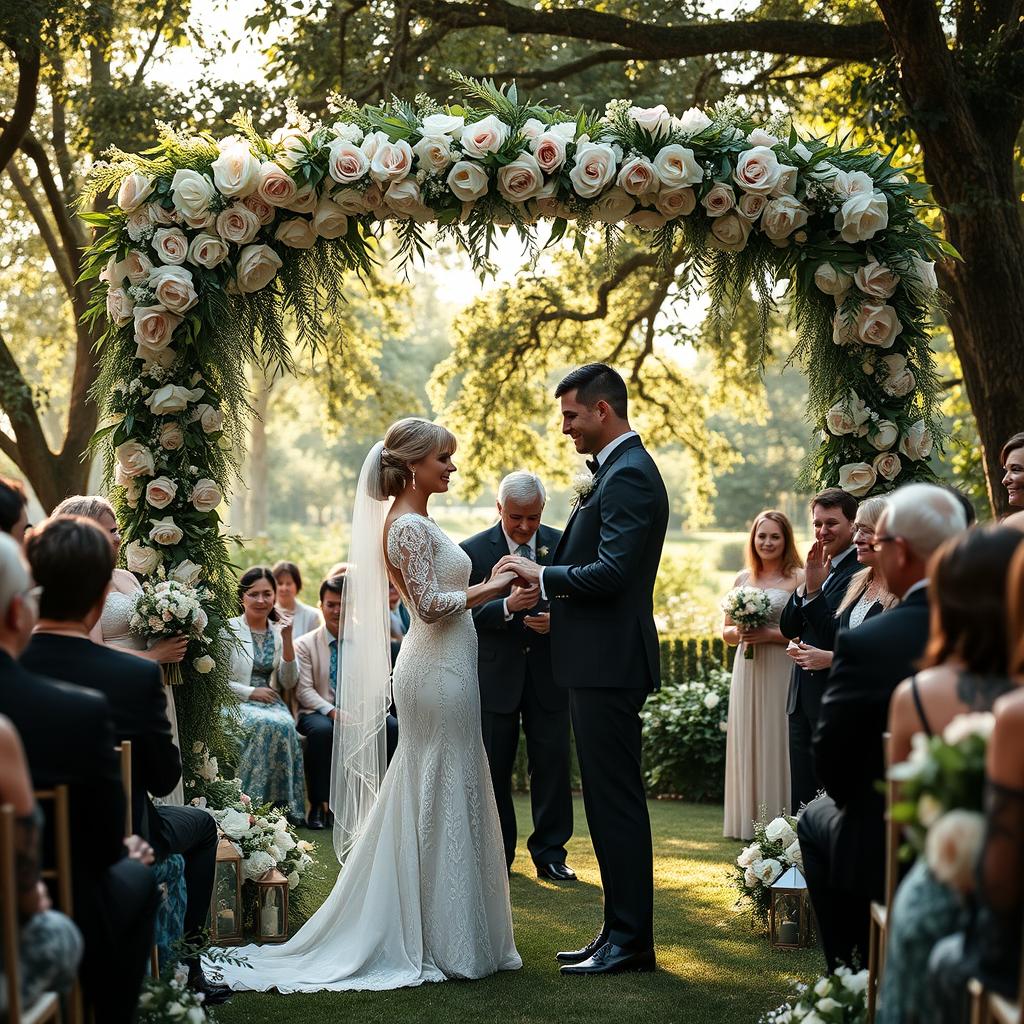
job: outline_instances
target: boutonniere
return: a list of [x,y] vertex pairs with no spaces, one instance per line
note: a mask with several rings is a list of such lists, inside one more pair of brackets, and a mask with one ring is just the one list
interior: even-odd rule
[[575,504],[580,505],[592,493],[596,486],[596,482],[593,476],[589,473],[579,473],[574,479],[572,483],[572,488],[575,498]]
[[549,553],[549,548],[546,546],[542,546],[537,550],[538,558],[546,558]]

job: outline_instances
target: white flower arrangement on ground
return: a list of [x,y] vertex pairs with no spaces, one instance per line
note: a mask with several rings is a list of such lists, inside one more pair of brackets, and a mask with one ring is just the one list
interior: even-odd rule
[[781,815],[767,822],[761,821],[754,822],[754,839],[737,857],[733,871],[733,883],[739,891],[737,907],[748,903],[752,918],[764,928],[768,926],[772,884],[792,865],[804,870],[797,834],[797,816]]
[[187,969],[180,965],[173,974],[163,973],[158,977],[147,976],[143,983],[137,1006],[136,1024],[166,1024],[169,1020],[184,1024],[204,1024],[211,1020],[204,1006],[204,995],[187,987]]
[[[158,582],[145,581],[135,603],[129,622],[131,632],[147,641],[150,645],[164,639],[183,636],[188,638],[190,653],[197,659],[215,660],[205,652],[208,644],[204,631],[209,623],[209,617],[203,606],[203,601],[209,601],[213,595],[208,589],[191,587],[174,580],[163,579]],[[178,664],[164,666],[165,675],[171,683],[181,683],[181,676]]]
[[868,974],[867,969],[855,972],[846,967],[839,967],[834,974],[821,977],[812,985],[798,984],[795,988],[795,993],[789,1000],[760,1018],[758,1024],[842,1024],[867,1024],[867,992]]
[[[748,586],[741,586],[731,590],[726,594],[721,603],[722,610],[730,617],[735,624],[745,629],[757,629],[768,622],[772,609],[771,599],[765,591],[759,588]],[[746,644],[744,648],[744,659],[753,659],[755,655],[755,645]]]

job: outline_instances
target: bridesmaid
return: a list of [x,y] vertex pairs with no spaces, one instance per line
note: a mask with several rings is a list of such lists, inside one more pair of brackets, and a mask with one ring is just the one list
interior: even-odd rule
[[297,595],[302,591],[302,578],[298,565],[289,561],[278,561],[271,570],[277,585],[276,609],[284,621],[292,621],[294,641],[318,628],[323,622],[317,609],[306,604],[299,600]]
[[[790,788],[787,720],[785,707],[791,667],[785,652],[786,639],[777,628],[781,613],[791,594],[803,580],[802,562],[796,548],[791,523],[783,513],[767,509],[754,520],[746,551],[747,569],[737,575],[733,586],[753,586],[767,591],[773,607],[768,625],[752,630],[744,630],[726,616],[722,634],[727,643],[740,646],[734,662],[728,717],[726,758],[724,836],[748,840],[753,837],[753,822],[763,811],[770,818],[788,811]],[[746,644],[758,644],[757,657],[747,660],[742,652]]]

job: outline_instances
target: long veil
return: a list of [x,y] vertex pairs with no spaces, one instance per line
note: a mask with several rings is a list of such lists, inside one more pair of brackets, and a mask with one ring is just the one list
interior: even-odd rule
[[378,442],[369,452],[359,474],[352,520],[338,676],[336,683],[336,716],[332,757],[330,807],[334,814],[333,843],[338,860],[342,864],[360,833],[375,802],[386,766],[386,718],[391,669],[388,591],[388,579],[383,550],[383,530],[390,503],[373,497],[384,442]]

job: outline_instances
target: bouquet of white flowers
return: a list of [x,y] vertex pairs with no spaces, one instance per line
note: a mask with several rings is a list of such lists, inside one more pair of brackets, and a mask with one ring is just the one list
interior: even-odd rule
[[[730,590],[721,603],[722,610],[730,617],[735,624],[745,629],[759,628],[767,623],[772,610],[771,601],[767,593],[758,587],[742,586]],[[744,650],[744,656],[747,660],[754,658],[754,647],[748,644]]]
[[868,970],[855,971],[841,966],[831,975],[819,978],[813,986],[798,983],[794,997],[760,1018],[759,1024],[798,1024],[805,1021],[809,1024],[867,1024],[867,992]]
[[[144,582],[129,621],[129,627],[133,633],[142,637],[150,644],[168,638],[187,636],[204,647],[208,644],[204,633],[209,621],[201,602],[212,600],[212,591],[205,588],[194,588],[172,580],[165,579],[157,582]],[[173,664],[164,666],[169,682],[176,684],[181,682],[180,666]]]
[[759,821],[754,823],[754,841],[737,856],[734,872],[734,883],[739,891],[737,905],[748,902],[754,919],[767,929],[771,896],[770,887],[792,864],[803,870],[802,858],[796,831],[798,817],[782,815],[768,822]]

